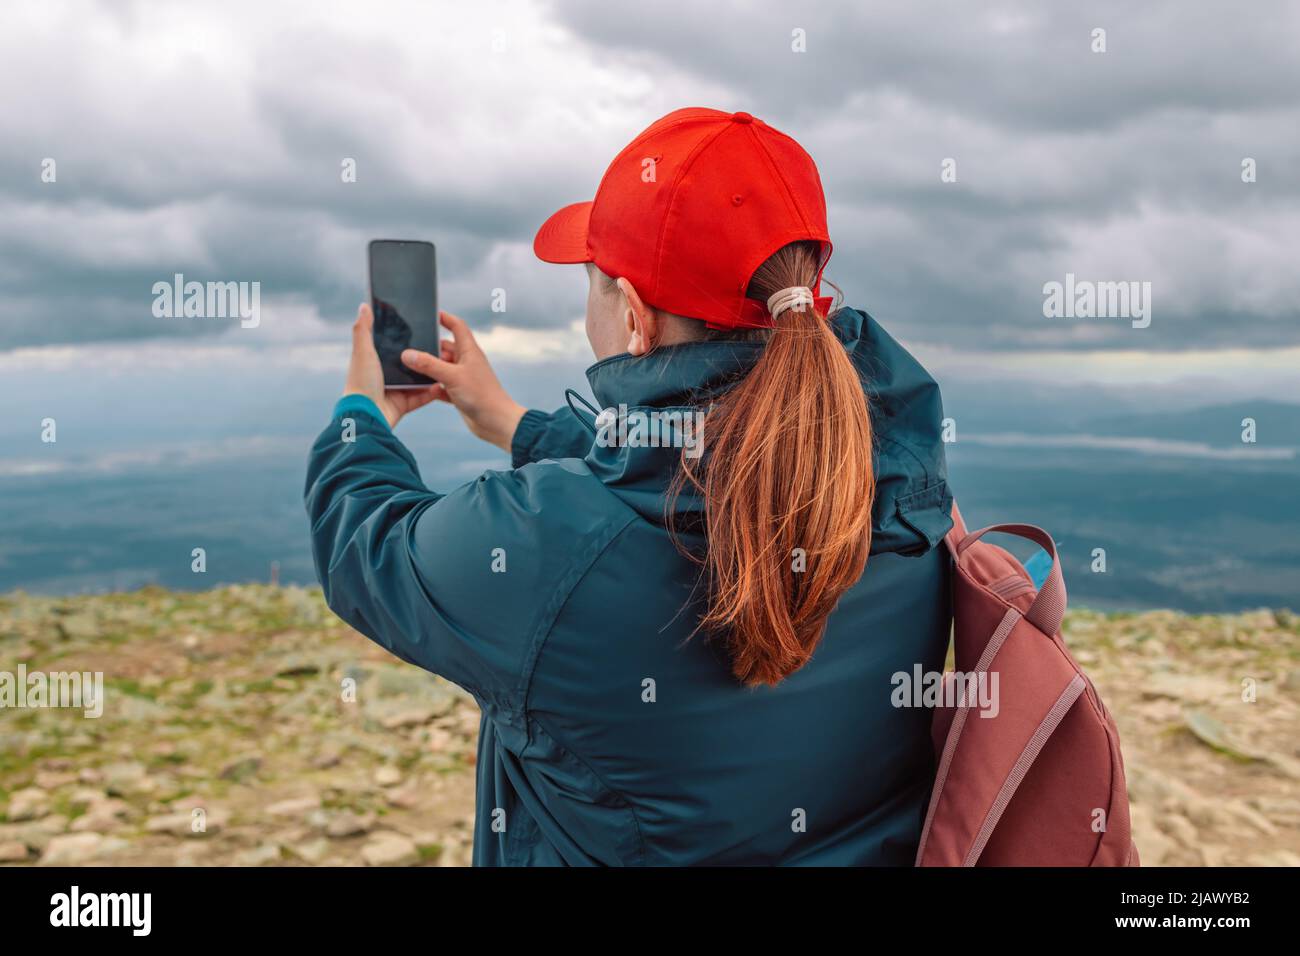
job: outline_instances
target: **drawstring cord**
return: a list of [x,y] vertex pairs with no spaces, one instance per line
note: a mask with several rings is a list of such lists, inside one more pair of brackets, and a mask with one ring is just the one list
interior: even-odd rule
[[[594,423],[596,418],[600,415],[600,410],[595,407],[580,394],[571,388],[565,388],[565,395],[566,405],[578,421],[591,431],[592,435],[596,435],[598,431]],[[573,403],[575,399],[592,413],[592,420],[588,421]]]

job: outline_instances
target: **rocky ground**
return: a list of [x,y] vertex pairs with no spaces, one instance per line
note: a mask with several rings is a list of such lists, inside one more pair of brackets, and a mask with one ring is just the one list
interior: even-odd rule
[[1300,865],[1300,650],[1300,619],[1285,610],[1218,616],[1188,616],[1166,611],[1105,615],[1086,611],[1067,614],[1064,638],[1094,682],[1119,726],[1126,766],[1135,838],[1143,865]]
[[[458,688],[395,660],[333,618],[315,589],[239,586],[197,594],[148,589],[128,594],[70,598],[0,597],[0,671],[103,671],[107,694],[103,716],[90,720],[77,711],[42,708],[0,709],[0,864],[467,865],[470,859],[477,708]],[[1082,611],[1067,618],[1067,637],[1119,721],[1128,765],[1136,838],[1145,864],[1300,865],[1300,640],[1300,623],[1285,611],[1191,618],[1166,612],[1110,616]]]
[[317,590],[247,586],[200,593],[146,590],[123,595],[61,599],[0,598],[0,669],[103,670],[107,704],[98,720],[54,709],[0,710],[0,861],[50,864],[469,865],[478,708],[460,689],[395,659],[332,617]]

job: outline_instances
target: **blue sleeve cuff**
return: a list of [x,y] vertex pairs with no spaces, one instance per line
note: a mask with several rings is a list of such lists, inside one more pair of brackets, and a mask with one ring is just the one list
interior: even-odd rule
[[517,425],[511,444],[512,468],[518,468],[532,461],[533,446],[543,431],[551,416],[535,409],[531,409],[526,412]]
[[333,411],[333,417],[337,418],[347,414],[360,412],[372,416],[387,429],[389,426],[385,417],[376,404],[368,396],[360,394],[350,394],[342,397],[336,404]]

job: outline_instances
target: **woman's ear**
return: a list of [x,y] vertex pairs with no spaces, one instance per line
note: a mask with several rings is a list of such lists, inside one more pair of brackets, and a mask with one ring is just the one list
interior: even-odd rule
[[616,281],[625,303],[623,318],[628,336],[627,352],[633,355],[644,355],[657,343],[661,329],[657,312],[643,302],[631,283],[625,278],[620,277]]

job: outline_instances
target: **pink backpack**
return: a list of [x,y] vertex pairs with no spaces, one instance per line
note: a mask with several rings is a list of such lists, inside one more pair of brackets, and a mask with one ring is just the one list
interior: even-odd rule
[[[954,561],[953,588],[955,670],[944,674],[942,700],[951,704],[936,709],[933,732],[939,766],[915,863],[922,866],[1138,866],[1138,853],[1130,837],[1129,806],[1117,727],[1090,681],[1072,658],[1059,633],[1067,597],[1054,542],[1045,531],[1030,525],[995,525],[968,534],[954,504],[954,526],[945,539]],[[990,531],[1014,534],[1039,544],[1053,561],[1050,574],[1038,591],[1022,565],[1007,551],[979,539]]]

